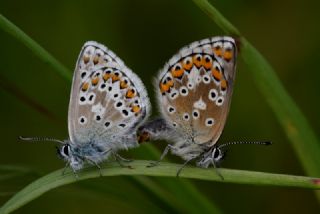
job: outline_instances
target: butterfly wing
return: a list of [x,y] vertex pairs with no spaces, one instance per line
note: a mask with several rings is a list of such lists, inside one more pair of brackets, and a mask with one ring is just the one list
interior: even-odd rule
[[225,124],[229,109],[233,88],[233,84],[235,76],[235,65],[237,53],[235,42],[231,37],[215,37],[195,42],[183,48],[174,56],[169,61],[160,72],[156,82],[156,91],[161,112],[165,119],[173,129],[177,130],[178,135],[188,142],[199,144],[207,144],[211,145],[215,144],[221,134]]
[[90,41],[84,44],[79,56],[76,66],[74,74],[69,106],[68,123],[69,134],[71,142],[76,143],[104,143],[108,142],[110,144],[119,140],[122,136],[126,136],[129,133],[134,133],[137,127],[148,115],[150,111],[150,103],[144,86],[141,80],[128,68],[124,64],[115,54],[104,46],[98,43]]

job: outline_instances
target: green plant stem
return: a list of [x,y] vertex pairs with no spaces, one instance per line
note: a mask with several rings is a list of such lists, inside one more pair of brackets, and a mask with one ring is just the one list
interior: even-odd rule
[[[130,163],[131,168],[121,167],[116,163],[110,163],[104,164],[101,172],[103,176],[136,175],[142,175],[162,177],[172,177],[175,179],[187,178],[230,183],[273,186],[290,187],[294,187],[310,189],[320,189],[320,179],[307,177],[257,172],[239,170],[223,169],[219,169],[224,178],[224,181],[220,178],[215,169],[203,169],[195,167],[187,167],[181,171],[180,178],[176,178],[177,169],[182,166],[180,165],[168,163],[162,163],[158,166],[150,168],[145,167],[150,162],[137,160]],[[62,176],[62,170],[58,170],[40,178],[26,187],[4,204],[0,211],[1,214],[9,213],[15,210],[52,189],[68,184],[87,179],[100,177],[99,170],[94,167],[89,167],[80,172],[77,177],[69,170]]]
[[218,11],[206,0],[193,0],[219,27],[227,33],[239,39],[240,53],[243,59],[247,65],[255,81],[256,85],[264,96],[277,117],[277,118],[293,146],[295,151],[308,175],[316,176],[320,176],[320,144],[315,133],[302,113],[296,104],[286,91],[272,67],[265,59],[245,38],[241,37],[240,32]]
[[57,60],[47,51],[43,48],[36,42],[21,30],[1,14],[0,15],[0,28],[11,35],[27,47],[38,57],[44,62],[49,65],[56,71],[64,78],[70,81],[71,79],[71,74],[68,69],[64,66]]

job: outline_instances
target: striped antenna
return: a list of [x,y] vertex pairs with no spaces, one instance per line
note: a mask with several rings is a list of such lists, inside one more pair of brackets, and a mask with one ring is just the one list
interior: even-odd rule
[[35,142],[44,141],[49,141],[58,143],[63,144],[64,144],[66,143],[60,140],[48,137],[25,137],[19,136],[19,139],[23,141]]
[[238,141],[234,142],[230,142],[223,144],[217,147],[220,148],[218,149],[229,146],[230,145],[245,144],[250,144],[263,145],[267,146],[272,144],[272,142],[270,141]]

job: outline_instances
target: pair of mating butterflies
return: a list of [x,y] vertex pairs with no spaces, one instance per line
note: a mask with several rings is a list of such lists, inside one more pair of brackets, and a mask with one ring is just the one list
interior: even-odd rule
[[[63,144],[58,150],[59,156],[65,160],[67,165],[75,172],[81,169],[86,162],[97,166],[111,155],[117,159],[121,158],[116,151],[136,147],[142,142],[160,139],[166,139],[175,143],[167,146],[160,161],[169,150],[185,160],[185,164],[192,160],[197,159],[197,165],[206,168],[211,164],[216,167],[225,155],[221,147],[242,142],[229,143],[218,146],[216,145],[225,124],[229,109],[232,95],[236,69],[237,48],[234,39],[230,37],[214,37],[192,43],[184,47],[174,56],[170,60],[159,73],[155,83],[158,103],[162,117],[145,123],[150,113],[151,107],[147,92],[142,82],[136,74],[126,67],[122,60],[104,46],[93,41],[85,43],[79,55],[74,74],[69,106],[68,121],[69,139],[64,141],[47,138],[20,138],[24,140],[50,140]],[[269,142],[243,142],[267,145]]]

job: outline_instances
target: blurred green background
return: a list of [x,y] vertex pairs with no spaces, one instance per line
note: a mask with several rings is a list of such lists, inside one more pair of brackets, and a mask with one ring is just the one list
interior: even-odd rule
[[[72,71],[83,43],[88,40],[95,40],[104,44],[112,50],[135,72],[139,75],[147,87],[153,106],[153,116],[158,115],[151,80],[168,59],[179,49],[190,42],[224,33],[190,0],[154,0],[62,1],[21,1],[0,0],[0,12],[30,36]],[[0,205],[10,198],[13,194],[38,177],[65,166],[55,155],[54,145],[47,143],[30,144],[18,142],[17,137],[21,135],[30,136],[50,136],[62,139],[68,138],[67,125],[67,113],[71,83],[61,77],[50,67],[42,62],[27,48],[7,33],[0,31],[0,59],[1,138],[0,165],[22,166],[36,173],[9,179],[0,179]],[[320,4],[319,0],[286,0],[282,1],[270,0],[252,1],[254,0],[222,1],[211,1],[271,63],[289,93],[295,100],[315,130],[320,130],[319,109],[320,74],[319,70],[320,46],[319,10]],[[272,147],[236,146],[231,148],[222,167],[289,174],[304,175],[303,170],[283,131],[265,100],[259,92],[242,61],[240,60],[229,118],[220,142],[239,140],[270,140],[274,143]],[[169,205],[155,195],[143,182],[151,182],[163,190],[169,199],[176,196],[179,189],[163,187],[163,183],[170,182],[173,186],[187,180],[172,178],[118,177],[108,178],[104,177],[80,182],[53,190],[18,210],[16,213],[56,213],[143,213],[190,212],[186,207]],[[193,186],[210,202],[218,207],[224,213],[318,213],[319,205],[312,191],[299,189],[227,184],[192,180]],[[126,157],[137,159],[150,159],[147,148],[152,145],[144,145],[139,148],[121,154]],[[157,142],[156,147],[161,151],[165,147],[165,143]],[[168,160],[181,163],[180,159],[169,155]],[[203,207],[197,207],[200,213]]]

